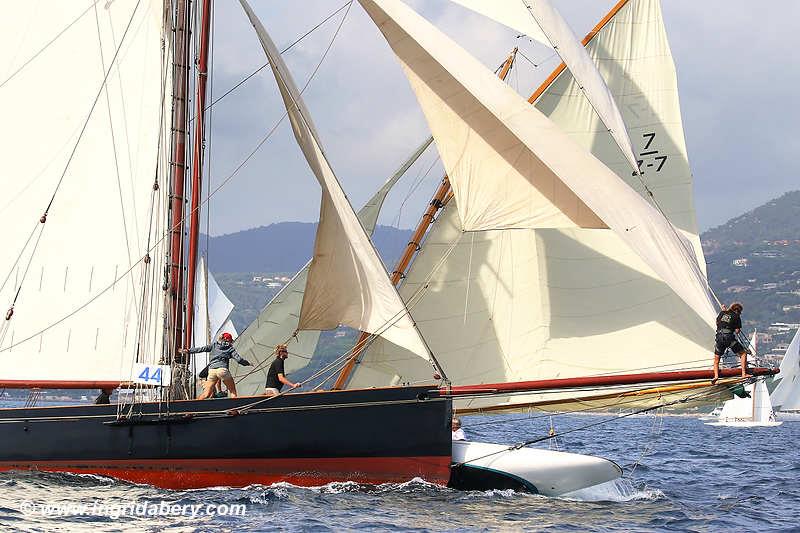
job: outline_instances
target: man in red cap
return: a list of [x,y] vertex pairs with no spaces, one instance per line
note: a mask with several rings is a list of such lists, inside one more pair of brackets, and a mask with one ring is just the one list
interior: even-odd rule
[[240,356],[233,346],[233,336],[227,332],[223,332],[219,336],[217,341],[209,345],[188,349],[180,349],[181,353],[187,353],[192,354],[204,352],[210,352],[208,368],[208,376],[205,383],[203,392],[197,398],[204,399],[211,397],[218,382],[224,383],[231,398],[237,396],[236,386],[228,367],[230,359],[235,359],[241,366],[248,366],[252,364]]

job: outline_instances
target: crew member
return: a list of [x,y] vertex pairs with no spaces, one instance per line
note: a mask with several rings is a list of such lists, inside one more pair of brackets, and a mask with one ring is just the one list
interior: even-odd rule
[[265,396],[275,396],[279,394],[285,384],[291,388],[297,388],[301,385],[291,382],[285,375],[284,363],[288,355],[288,350],[286,344],[278,344],[275,349],[276,358],[271,364],[269,368],[265,385]]
[[747,376],[747,368],[746,359],[748,351],[739,341],[737,337],[741,330],[742,325],[741,318],[743,307],[741,303],[735,302],[728,308],[723,307],[722,311],[718,315],[716,320],[717,330],[715,338],[714,361],[714,377],[711,384],[715,383],[719,378],[720,357],[729,349],[740,356],[742,377]]
[[217,341],[209,345],[197,347],[189,349],[181,349],[179,353],[186,353],[193,354],[203,352],[210,352],[208,371],[208,376],[204,384],[204,389],[197,399],[205,399],[212,396],[216,385],[219,381],[223,382],[228,390],[229,395],[232,399],[237,396],[236,386],[228,368],[230,359],[235,359],[241,366],[250,366],[250,362],[240,356],[233,346],[233,339],[231,334],[227,332],[223,332],[219,336]]
[[454,441],[467,440],[464,432],[461,426],[461,420],[455,417],[452,420],[452,440]]

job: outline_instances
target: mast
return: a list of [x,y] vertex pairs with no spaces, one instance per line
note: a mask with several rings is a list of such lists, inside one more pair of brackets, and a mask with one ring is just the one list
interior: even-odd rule
[[187,279],[184,346],[188,347],[192,345],[196,272],[198,255],[200,198],[202,189],[202,174],[204,145],[205,105],[209,49],[209,41],[211,10],[211,0],[203,0],[202,9],[197,78],[194,148],[193,153],[191,190],[191,202],[188,249]]
[[[430,226],[434,221],[438,212],[452,196],[449,178],[444,176],[439,187],[436,191],[426,211],[423,215],[405,250],[396,264],[391,276],[391,281],[396,287],[404,277],[413,257],[421,248],[421,241]],[[333,386],[333,390],[339,390],[344,388],[364,349],[370,334],[362,331],[350,357],[342,369]],[[501,66],[498,76],[501,80],[505,80],[513,64],[518,48],[515,47]]]
[[177,354],[182,342],[183,290],[183,248],[184,186],[186,170],[186,132],[189,57],[188,20],[189,11],[188,6],[189,0],[177,0],[174,34],[173,83],[172,92],[172,124],[171,187],[170,242],[168,263],[169,281],[168,286],[170,303],[169,349],[173,354],[176,362],[184,358]]

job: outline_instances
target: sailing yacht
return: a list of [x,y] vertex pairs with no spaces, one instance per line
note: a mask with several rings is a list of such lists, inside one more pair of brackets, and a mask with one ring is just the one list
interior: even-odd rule
[[744,387],[748,397],[736,397],[725,402],[716,421],[706,423],[706,425],[736,427],[765,427],[778,426],[782,424],[777,418],[770,401],[770,396],[764,379],[760,379]]
[[[644,405],[663,406],[666,400],[706,402],[725,394],[736,372],[712,386],[705,344],[712,336],[715,301],[707,282],[692,206],[691,181],[680,118],[674,69],[657,0],[621,0],[581,44],[548,1],[519,4],[459,2],[550,43],[564,62],[527,101],[460,46],[400,0],[358,0],[402,66],[429,125],[433,142],[448,172],[399,265],[389,276],[369,237],[392,178],[357,215],[341,187],[301,93],[261,21],[244,0],[240,2],[265,51],[296,141],[323,193],[313,258],[237,340],[237,349],[255,368],[232,368],[245,397],[201,401],[189,399],[194,372],[182,349],[212,330],[201,312],[203,269],[198,269],[199,214],[204,205],[203,157],[211,0],[201,0],[194,18],[186,0],[121,0],[105,3],[11,4],[0,21],[0,50],[9,51],[0,65],[0,145],[4,149],[0,217],[5,239],[0,259],[0,300],[9,305],[0,328],[0,355],[10,360],[0,377],[4,388],[116,388],[123,384],[156,392],[156,401],[125,400],[113,405],[0,409],[5,431],[0,447],[0,470],[31,469],[99,474],[176,489],[286,481],[307,486],[342,480],[376,483],[420,478],[463,488],[486,487],[488,479],[520,479],[524,489],[555,495],[620,477],[619,466],[600,458],[486,443],[452,444],[450,430],[453,412]],[[323,383],[336,377],[333,388],[261,397],[262,372],[278,342],[312,355],[320,333],[342,325],[363,332],[356,345],[317,372]],[[199,50],[194,67],[189,31],[198,36]],[[194,89],[194,119],[187,103]]]
[[778,413],[778,418],[782,420],[800,420],[800,366],[800,330],[798,330],[787,348],[780,365],[780,372],[777,385],[770,395],[770,399]]

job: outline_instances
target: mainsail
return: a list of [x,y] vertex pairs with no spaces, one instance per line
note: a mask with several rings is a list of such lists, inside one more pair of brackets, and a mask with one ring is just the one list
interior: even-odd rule
[[778,376],[778,385],[773,391],[770,398],[775,409],[786,411],[800,411],[800,328],[794,336],[785,353],[780,365],[780,372]]
[[262,25],[245,0],[240,1],[256,31],[266,54],[285,104],[295,137],[322,189],[322,202],[313,258],[310,265],[298,325],[299,330],[318,330],[333,329],[341,324],[374,334],[408,350],[425,360],[432,360],[433,357],[411,318],[408,310],[390,281],[378,254],[352,208],[324,154],[317,134],[299,91],[279,53]]
[[163,0],[144,0],[140,2],[15,2],[4,4],[0,25],[0,47],[5,52],[0,60],[0,157],[4,164],[0,177],[0,225],[3,229],[3,252],[0,256],[0,306],[15,303],[12,316],[0,324],[0,356],[5,362],[2,380],[24,384],[129,380],[132,361],[162,354],[164,245],[160,240],[165,228],[164,215],[167,187],[154,191],[154,182],[168,169],[169,104],[163,96],[171,82],[169,42],[169,20]]
[[[272,299],[236,341],[236,349],[258,369],[252,372],[250,368],[239,368],[235,371],[239,390],[245,393],[249,392],[256,393],[263,389],[269,362],[274,353],[274,348],[277,344],[289,341],[289,350],[292,356],[286,360],[285,370],[289,374],[307,365],[314,354],[320,335],[319,331],[298,331],[299,313],[304,296],[310,261]],[[374,232],[384,200],[396,183],[417,160],[434,140],[429,136],[368,201],[358,213],[358,218],[366,232],[370,235]]]
[[[462,233],[462,204],[449,203],[435,224],[400,290],[403,298],[418,298],[413,309],[420,328],[455,384],[492,383],[617,373],[707,368],[710,357],[707,345],[713,334],[706,315],[701,318],[619,236],[607,230],[565,228]],[[633,0],[619,5],[586,45],[590,55],[597,63],[620,106],[645,163],[645,179],[659,178],[651,187],[662,209],[695,246],[694,254],[701,258],[691,195],[691,181],[680,118],[675,73],[657,0]],[[642,195],[646,195],[605,128],[563,65],[535,99],[538,107],[577,143],[588,149]],[[370,349],[352,377],[350,387],[422,380],[424,375],[414,358],[380,341]],[[510,406],[532,402],[532,397],[518,396],[501,401]],[[497,405],[498,399],[484,399],[469,405]],[[584,397],[610,392],[581,392]]]

